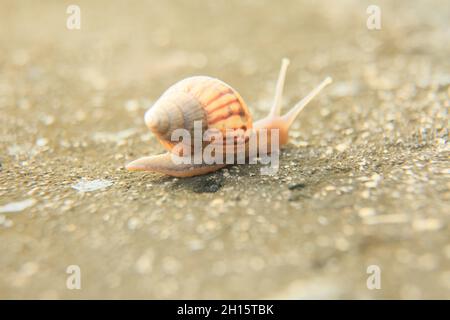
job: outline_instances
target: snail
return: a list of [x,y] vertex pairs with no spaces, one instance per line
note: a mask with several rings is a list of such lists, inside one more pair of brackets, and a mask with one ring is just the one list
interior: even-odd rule
[[[251,132],[258,137],[262,131],[277,129],[279,133],[277,138],[280,146],[287,143],[289,128],[298,115],[309,102],[327,85],[333,81],[329,76],[324,80],[305,97],[301,100],[286,114],[281,115],[281,104],[284,85],[289,59],[283,58],[276,87],[274,102],[267,117],[253,123],[251,115],[246,104],[237,91],[227,84],[218,79],[205,76],[196,76],[187,78],[176,83],[166,90],[162,95],[145,114],[145,123],[169,152],[153,156],[143,157],[129,163],[125,169],[132,171],[145,171],[156,172],[177,177],[187,177],[205,174],[226,167],[226,163],[207,163],[203,160],[199,163],[180,163],[173,160],[174,153],[183,154],[176,147],[177,141],[172,141],[172,134],[178,129],[183,129],[193,133],[195,123],[200,121],[203,130],[212,129],[221,132],[239,130],[247,133]],[[271,136],[264,143],[271,144]],[[200,148],[204,148],[208,144],[203,143]],[[224,154],[229,150],[224,147]]]

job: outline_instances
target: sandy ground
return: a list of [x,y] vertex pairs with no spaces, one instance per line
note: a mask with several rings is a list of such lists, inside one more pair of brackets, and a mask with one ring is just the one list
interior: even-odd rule
[[[0,1],[0,298],[446,298],[450,298],[450,197],[448,127],[450,68],[449,1],[380,1],[382,30],[366,29],[368,1],[227,1],[76,1],[81,9],[81,30],[66,29],[66,7],[73,2],[44,1],[34,7],[30,1]],[[301,115],[281,156],[281,167],[276,177],[260,176],[260,166],[233,166],[210,175],[186,179],[127,172],[123,165],[137,157],[164,152],[162,147],[143,125],[143,114],[168,86],[187,76],[203,74],[217,77],[237,88],[257,119],[266,113],[270,106],[281,57],[291,58],[283,104],[287,109],[329,74],[335,81]],[[69,290],[66,286],[68,265],[81,267],[81,290]],[[367,289],[367,268],[373,264],[381,269],[381,290]],[[84,193],[73,188],[79,183],[98,179],[109,184],[103,189]]]

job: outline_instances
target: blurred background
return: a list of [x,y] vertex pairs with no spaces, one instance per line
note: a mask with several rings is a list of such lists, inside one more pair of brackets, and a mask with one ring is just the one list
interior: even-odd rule
[[[450,72],[450,7],[447,1],[249,1],[0,1],[0,299],[13,298],[289,298],[449,298],[450,285],[448,120]],[[271,103],[282,57],[291,58],[285,87],[284,111],[329,75],[335,80],[304,111],[295,124],[290,143],[282,153],[280,169],[275,177],[260,176],[258,166],[234,166],[205,176],[183,179],[124,171],[124,164],[138,157],[163,152],[163,148],[144,126],[143,114],[168,86],[186,77],[201,74],[216,77],[230,84],[242,95],[256,120],[266,113]],[[381,9],[381,30],[368,30],[366,9],[374,3]],[[66,285],[68,265],[81,267],[81,290],[69,290]],[[79,5],[81,16],[80,30],[67,29],[68,5]],[[381,289],[369,290],[367,268],[373,264],[381,269]]]

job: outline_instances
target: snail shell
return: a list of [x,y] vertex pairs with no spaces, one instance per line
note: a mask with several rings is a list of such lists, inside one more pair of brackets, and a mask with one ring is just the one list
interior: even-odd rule
[[180,81],[168,88],[149,110],[145,113],[145,123],[158,138],[166,149],[171,150],[178,141],[171,141],[171,136],[174,130],[182,128],[190,132],[192,137],[194,133],[194,122],[201,121],[203,132],[208,129],[214,129],[218,130],[225,136],[227,130],[241,130],[246,131],[252,128],[252,118],[247,106],[237,91],[227,84],[215,78],[203,76],[195,76]]

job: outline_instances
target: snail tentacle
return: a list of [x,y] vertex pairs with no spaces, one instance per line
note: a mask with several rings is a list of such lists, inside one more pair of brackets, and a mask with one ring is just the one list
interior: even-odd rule
[[282,64],[280,69],[279,76],[277,81],[275,95],[273,104],[269,114],[269,118],[270,117],[280,116],[281,112],[282,100],[284,86],[288,65],[289,67],[290,60],[286,58],[282,58]]
[[305,97],[296,104],[295,104],[293,108],[283,116],[282,115],[283,122],[284,120],[288,129],[299,114],[310,101],[326,86],[331,83],[332,83],[332,79],[331,77],[327,77]]

